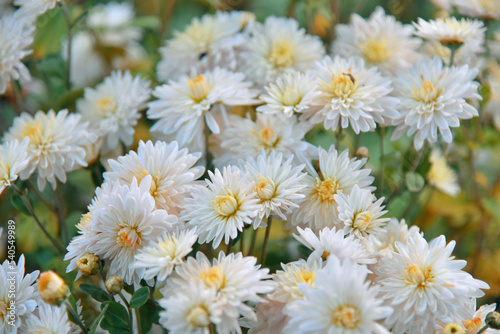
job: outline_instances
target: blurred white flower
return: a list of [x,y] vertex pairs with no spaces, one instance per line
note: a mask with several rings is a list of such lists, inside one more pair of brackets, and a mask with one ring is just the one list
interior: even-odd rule
[[368,66],[378,66],[383,73],[394,74],[399,70],[409,68],[412,63],[421,58],[418,50],[422,42],[420,39],[413,37],[415,29],[410,25],[404,25],[396,20],[394,16],[386,15],[384,11],[381,7],[377,7],[370,17],[366,20],[357,14],[352,14],[348,25],[344,24],[337,24],[335,28],[337,39],[333,42],[331,51],[333,55],[339,55],[347,59],[352,57],[363,58]]
[[497,0],[454,0],[454,4],[460,14],[477,18],[489,20],[496,20],[500,18],[500,2]]
[[478,111],[468,102],[476,101],[482,99],[478,92],[479,83],[472,80],[478,75],[478,70],[465,65],[458,67],[444,67],[442,60],[438,56],[434,58],[417,62],[413,67],[406,71],[401,71],[394,80],[395,94],[401,99],[400,106],[401,117],[398,121],[398,125],[392,136],[393,140],[400,138],[406,131],[409,136],[415,135],[413,144],[418,151],[422,148],[426,139],[431,144],[438,140],[438,130],[445,142],[450,143],[453,137],[450,127],[458,127],[461,119],[469,119],[478,115]]
[[451,196],[455,197],[460,191],[460,187],[457,181],[457,176],[455,172],[449,167],[445,158],[439,150],[434,149],[431,154],[429,158],[431,165],[426,177],[429,184],[439,190]]
[[6,134],[3,140],[8,140],[29,138],[29,143],[27,151],[30,162],[20,175],[22,179],[28,179],[36,169],[38,174],[37,183],[39,189],[43,191],[47,180],[55,190],[56,186],[56,177],[61,183],[66,183],[66,173],[87,166],[84,147],[93,143],[97,140],[97,136],[89,130],[88,123],[81,121],[80,115],[70,113],[65,109],[56,113],[51,109],[47,114],[40,110],[33,116],[27,113],[22,113],[19,117],[15,118],[12,126]]
[[19,173],[28,166],[29,162],[27,155],[27,150],[29,142],[29,138],[25,137],[20,144],[17,139],[4,142],[0,147],[0,195],[5,188],[9,186],[18,179]]
[[438,18],[434,20],[427,21],[421,18],[418,18],[418,23],[414,23],[414,25],[417,30],[415,34],[416,35],[425,39],[438,41],[444,45],[454,46],[458,46],[472,40],[484,40],[484,37],[486,29],[483,22],[479,20],[474,20],[463,18],[460,20],[454,17],[447,17],[445,18]]
[[48,304],[40,300],[37,307],[36,314],[32,314],[27,318],[25,326],[26,328],[22,333],[30,334],[41,333],[60,333],[75,334],[82,333],[81,328],[69,320],[66,306],[57,306]]
[[257,321],[250,321],[246,319],[239,320],[243,327],[249,327],[248,334],[259,334],[282,333],[288,321],[288,316],[283,313],[283,310],[287,303],[271,300],[267,300],[260,303],[256,306]]
[[150,81],[145,80],[138,76],[132,77],[129,71],[122,72],[118,71],[114,71],[100,84],[93,88],[85,88],[83,98],[77,100],[77,109],[83,120],[89,122],[90,127],[101,137],[105,138],[104,144],[101,150],[105,153],[114,149],[122,142],[125,146],[130,146],[133,142],[135,130],[138,120],[141,117],[140,110],[146,107],[146,103],[150,97]]
[[247,174],[242,172],[238,168],[224,167],[222,173],[217,168],[214,173],[208,171],[211,180],[205,179],[207,186],[201,185],[195,185],[191,190],[191,197],[185,199],[185,208],[181,213],[181,219],[187,222],[188,227],[196,227],[199,238],[199,243],[207,243],[213,241],[212,245],[214,249],[218,247],[223,239],[227,245],[231,239],[236,239],[239,230],[241,232],[245,224],[251,224],[259,209],[258,201],[252,191],[254,185]]
[[55,6],[62,0],[14,0],[13,3],[16,6],[20,7],[19,11],[20,15],[30,18],[33,22],[37,19],[36,18],[47,11],[55,8]]

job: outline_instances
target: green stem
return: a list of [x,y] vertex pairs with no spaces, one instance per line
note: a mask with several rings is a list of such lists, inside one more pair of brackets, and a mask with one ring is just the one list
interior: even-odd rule
[[212,158],[209,147],[209,140],[211,132],[206,123],[205,126],[204,130],[205,136],[205,151],[206,167],[206,171],[207,173],[211,166],[211,162]]
[[48,232],[40,221],[35,213],[33,208],[31,204],[25,197],[21,191],[16,185],[12,183],[11,185],[12,189],[16,192],[23,201],[29,212],[43,232],[52,243],[56,249],[61,253],[59,254],[64,254],[65,250],[63,246],[55,239]]
[[84,334],[88,333],[86,328],[82,322],[81,322],[80,318],[77,313],[67,299],[65,301],[66,309],[70,312],[72,316],[75,320],[75,322],[81,329]]
[[21,90],[19,89],[20,83],[17,82],[19,81],[12,81],[11,84],[12,89],[14,97],[15,104],[14,107],[15,111],[18,116],[22,113],[23,109],[21,94]]
[[60,233],[62,241],[64,245],[67,245],[69,241],[69,234],[67,226],[65,221],[63,209],[63,203],[60,192],[59,187],[55,187],[57,188],[53,191],[55,192],[56,204],[57,213],[59,226],[60,226]]
[[133,326],[133,319],[132,312],[130,308],[130,306],[125,297],[124,297],[122,292],[119,292],[118,294],[126,306],[127,310],[128,310],[129,318],[129,327],[132,332]]
[[336,140],[337,138],[336,145],[336,150],[338,151],[340,147],[340,144],[342,132],[342,128],[340,124],[337,126],[339,126],[338,130],[336,134]]
[[272,221],[272,216],[269,216],[268,218],[265,236],[264,242],[261,255],[261,264],[263,265],[265,264],[267,248],[268,243],[271,229]]
[[486,331],[489,327],[490,326],[486,325],[480,329],[476,334],[480,334]]
[[257,237],[258,229],[254,229],[253,232],[251,241],[250,248],[248,252],[247,256],[252,256],[252,255],[254,251],[255,246]]
[[99,271],[99,275],[103,282],[105,287],[105,289],[109,296],[112,301],[115,301],[115,299],[113,295],[107,291],[106,286],[106,278],[103,271],[101,271],[103,270]]
[[457,47],[450,47],[450,60],[448,66],[449,67],[453,66],[453,64]]
[[245,232],[246,228],[243,228],[240,240],[240,251],[243,255],[244,249],[244,242]]
[[381,173],[380,171],[379,186],[379,191],[381,195],[383,195],[384,187],[385,166],[384,160],[385,150],[385,140],[384,142],[385,136],[385,127],[381,127],[380,130],[380,167]]
[[226,254],[227,256],[230,252],[232,247],[233,241],[233,239],[230,239],[227,245]]
[[56,212],[56,208],[50,203],[45,199],[44,199],[42,195],[38,189],[32,182],[31,180],[27,180],[28,187],[29,187],[31,191],[35,193],[35,194],[46,207],[53,212]]
[[137,323],[138,334],[143,334],[142,324],[140,315],[139,308],[135,308],[134,311],[136,315]]
[[65,82],[67,90],[71,90],[71,66],[72,62],[71,58],[72,42],[72,32],[73,24],[72,24],[70,16],[69,11],[64,1],[60,1],[59,4],[65,20],[68,31],[67,54],[67,67],[66,71]]

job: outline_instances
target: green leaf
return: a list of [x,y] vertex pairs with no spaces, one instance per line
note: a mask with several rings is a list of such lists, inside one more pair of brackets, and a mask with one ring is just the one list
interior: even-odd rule
[[492,198],[482,198],[482,203],[485,209],[493,216],[498,220],[500,221],[500,207],[499,203],[496,199]]
[[102,309],[98,317],[93,322],[89,332],[90,334],[94,334],[97,329],[97,327],[103,318],[106,312],[109,307],[109,304],[106,304]]
[[147,333],[151,330],[153,323],[158,324],[159,320],[159,313],[161,309],[157,303],[149,299],[144,305],[139,308],[139,311],[141,320],[141,324],[143,331],[143,333]]
[[424,178],[419,174],[414,172],[407,172],[405,176],[405,179],[406,185],[409,191],[414,192],[418,192],[424,188],[425,182]]
[[114,334],[117,333],[129,333],[129,315],[125,307],[119,303],[112,301],[106,301],[101,304],[101,310],[108,305],[108,308],[104,315],[104,319],[100,323],[101,328],[109,331]]
[[110,301],[110,298],[108,293],[102,289],[96,286],[89,284],[80,284],[80,289],[85,293],[89,295],[94,299],[100,302]]
[[19,211],[28,216],[32,216],[31,215],[28,209],[28,208],[21,197],[16,193],[13,193],[10,199],[11,199],[11,203],[14,208]]
[[149,288],[147,287],[142,287],[134,293],[131,299],[130,304],[130,308],[137,308],[145,304],[149,298]]

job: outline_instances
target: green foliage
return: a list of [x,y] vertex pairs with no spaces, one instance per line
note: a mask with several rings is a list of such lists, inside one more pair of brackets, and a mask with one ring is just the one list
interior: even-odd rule
[[111,300],[110,296],[107,292],[100,288],[90,284],[82,284],[79,286],[80,290],[89,295],[94,299],[99,302],[104,302],[109,301]]
[[138,308],[145,304],[149,298],[150,291],[148,287],[143,287],[139,289],[133,294],[133,295],[130,301],[130,308]]

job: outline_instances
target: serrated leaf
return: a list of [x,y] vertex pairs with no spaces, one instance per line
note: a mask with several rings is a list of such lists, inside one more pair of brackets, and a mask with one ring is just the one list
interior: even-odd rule
[[28,216],[31,216],[30,212],[27,207],[23,200],[17,193],[13,193],[10,199],[11,199],[11,203],[14,208],[19,211]]
[[108,308],[104,315],[104,318],[101,322],[101,328],[106,330],[110,330],[111,333],[121,333],[120,330],[125,330],[128,334],[129,326],[129,315],[127,310],[124,306],[117,302],[111,301],[106,301],[101,304],[101,311],[107,304]]
[[422,190],[425,184],[425,180],[424,179],[420,174],[413,172],[407,172],[405,175],[405,182],[407,187],[410,192],[418,192]]
[[149,298],[149,288],[147,287],[142,287],[134,293],[131,299],[130,304],[130,308],[137,308],[145,304]]
[[110,298],[108,293],[102,289],[96,286],[89,284],[82,284],[79,286],[82,291],[83,292],[89,295],[94,299],[100,302],[110,301]]
[[103,318],[109,306],[107,303],[102,309],[98,317],[93,322],[89,332],[90,334],[94,334],[97,329],[97,327]]

